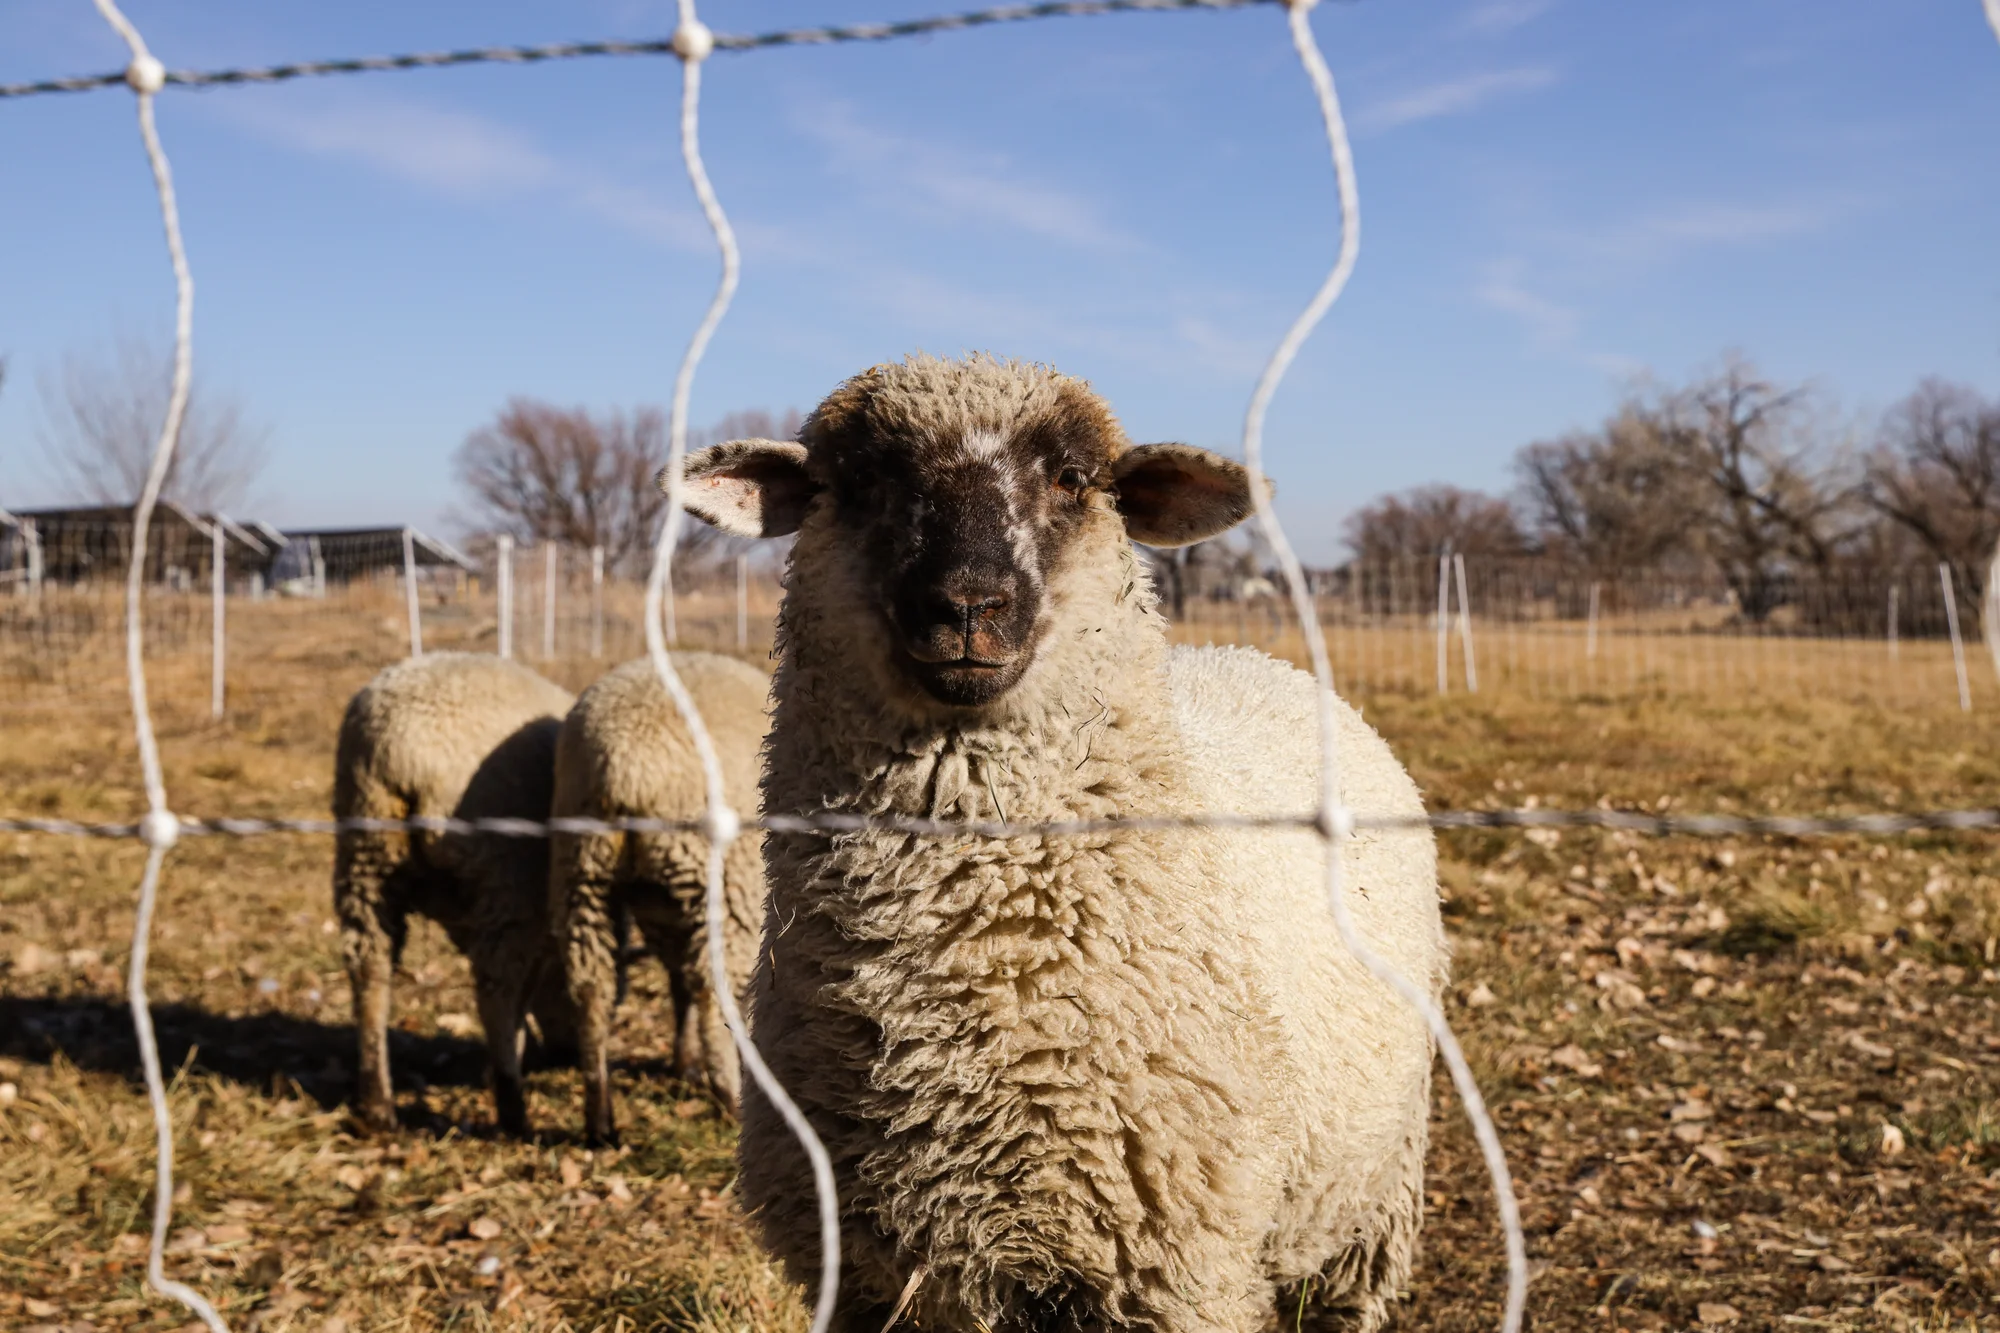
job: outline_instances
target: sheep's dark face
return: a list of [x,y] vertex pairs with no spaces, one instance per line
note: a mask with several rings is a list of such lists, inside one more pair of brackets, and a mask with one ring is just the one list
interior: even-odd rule
[[770,536],[827,523],[832,547],[850,554],[851,579],[873,611],[893,668],[937,702],[976,709],[1003,696],[1027,671],[1048,628],[1052,591],[1086,531],[1123,521],[1127,535],[1150,544],[1178,545],[1215,535],[1250,512],[1248,486],[1240,467],[1179,444],[1131,447],[1104,404],[1076,381],[1000,363],[923,361],[870,372],[851,381],[814,411],[800,445],[743,440],[709,449],[687,461],[688,510],[732,533]]
[[904,670],[928,695],[948,704],[975,708],[1000,696],[1016,682],[1033,658],[1043,630],[1049,580],[1092,511],[1091,498],[1109,485],[1113,452],[1123,440],[1106,438],[1088,416],[1057,412],[1010,430],[971,427],[920,434],[853,432],[826,458],[832,521],[865,553],[863,565]]

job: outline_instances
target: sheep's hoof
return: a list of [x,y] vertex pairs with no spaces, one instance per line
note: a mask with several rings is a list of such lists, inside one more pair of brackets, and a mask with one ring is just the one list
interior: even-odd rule
[[523,1089],[519,1084],[502,1082],[495,1087],[494,1096],[497,1122],[502,1133],[511,1137],[524,1138],[528,1136],[529,1124]]
[[358,1129],[365,1134],[376,1135],[395,1133],[399,1127],[394,1103],[362,1102],[352,1110],[351,1117]]

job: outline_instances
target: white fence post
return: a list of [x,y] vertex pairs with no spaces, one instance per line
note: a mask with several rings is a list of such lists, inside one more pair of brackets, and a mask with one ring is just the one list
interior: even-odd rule
[[211,719],[219,720],[223,717],[225,704],[225,598],[226,592],[224,519],[219,513],[211,519],[212,650]]
[[1449,610],[1451,557],[1448,552],[1440,556],[1438,582],[1436,618],[1436,688],[1440,695],[1448,693],[1448,654]]
[[1453,564],[1455,573],[1459,611],[1459,626],[1464,657],[1464,668],[1468,692],[1478,693],[1478,681],[1465,565],[1462,554],[1453,554]]
[[1948,563],[1940,562],[1939,569],[1956,674],[1961,710],[1969,712],[1971,708],[1970,692],[1951,571]]
[[1586,658],[1593,659],[1597,656],[1598,623],[1601,583],[1593,581],[1589,587],[1586,637]]
[[326,566],[319,538],[315,535],[309,538],[308,548],[310,560],[309,577],[312,597],[322,600],[326,597]]
[[595,660],[603,657],[603,586],[604,548],[599,545],[591,548],[591,655]]
[[1996,549],[1995,555],[1989,563],[1984,594],[1982,600],[1982,632],[1997,674],[2000,675],[2000,549]]
[[403,568],[411,658],[423,657],[420,606],[417,579],[417,568],[413,528],[405,527],[402,534],[403,546]]
[[739,555],[736,560],[736,608],[737,612],[736,639],[739,651],[747,650],[748,617],[747,602],[747,555]]
[[542,657],[544,661],[553,660],[555,653],[556,604],[556,582],[558,562],[558,550],[553,540],[544,539],[543,616]]
[[1899,587],[1892,582],[1888,592],[1887,627],[1887,647],[1889,660],[1894,663],[1899,660],[1899,615],[1898,611]]
[[496,579],[498,638],[498,656],[508,660],[512,655],[513,605],[512,571],[513,561],[513,538],[509,535],[501,533],[496,542]]
[[26,545],[27,594],[32,604],[39,604],[43,577],[43,551],[37,525],[34,519],[23,520],[21,531]]

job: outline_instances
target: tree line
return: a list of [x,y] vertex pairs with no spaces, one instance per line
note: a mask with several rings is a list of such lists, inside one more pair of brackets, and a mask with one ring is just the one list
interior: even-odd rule
[[1513,458],[1514,491],[1499,495],[1447,485],[1428,485],[1382,497],[1349,517],[1343,535],[1361,563],[1417,557],[1535,557],[1581,580],[1638,575],[1721,578],[1746,619],[1764,620],[1798,583],[1944,563],[1966,595],[1980,597],[2000,533],[2000,401],[1962,384],[1927,378],[1866,431],[1838,420],[1820,392],[1809,385],[1778,383],[1739,357],[1684,384],[1635,389],[1598,427],[1524,445]]

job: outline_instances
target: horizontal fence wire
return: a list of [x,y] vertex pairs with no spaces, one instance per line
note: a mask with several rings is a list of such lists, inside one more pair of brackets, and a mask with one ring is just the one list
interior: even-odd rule
[[[1659,814],[1619,809],[1509,809],[1440,811],[1417,817],[1336,813],[1334,827],[1354,831],[1570,828],[1618,831],[1661,837],[1900,835],[1912,832],[2000,831],[2000,808],[1805,816],[1740,816],[1724,814]],[[971,821],[829,813],[808,816],[766,815],[742,819],[742,826],[776,833],[836,835],[864,831],[900,832],[923,837],[1070,837],[1129,831],[1206,828],[1323,830],[1327,822],[1316,812],[1268,815],[1225,813],[1044,822]],[[559,817],[544,821],[493,817],[468,820],[445,816],[419,816],[402,819],[367,818],[253,817],[179,818],[177,836],[246,838],[273,835],[336,835],[353,832],[488,835],[525,839],[570,835],[707,833],[707,820]],[[145,837],[139,823],[0,817],[0,832],[105,839]]]
[[[793,46],[813,46],[882,41],[1056,17],[1082,17],[1135,12],[1221,11],[1285,3],[1281,0],[1052,0],[1048,3],[1009,6],[901,21],[781,30],[758,34],[713,34],[714,51],[745,52]],[[276,83],[307,77],[486,64],[524,64],[589,57],[677,55],[671,36],[666,38],[483,47],[448,51],[338,59],[208,71],[168,70],[164,77],[168,86],[201,87]],[[126,70],[0,86],[0,99],[47,94],[86,92],[127,83]]]

